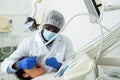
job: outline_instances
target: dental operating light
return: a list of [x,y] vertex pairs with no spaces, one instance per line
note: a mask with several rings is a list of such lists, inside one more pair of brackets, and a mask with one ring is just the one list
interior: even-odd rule
[[39,28],[36,26],[39,26],[39,23],[38,25],[35,18],[34,18],[36,14],[37,10],[36,9],[36,4],[40,3],[42,0],[33,0],[32,3],[32,13],[30,17],[27,17],[27,19],[25,23],[26,27],[30,29],[32,31],[37,30]]

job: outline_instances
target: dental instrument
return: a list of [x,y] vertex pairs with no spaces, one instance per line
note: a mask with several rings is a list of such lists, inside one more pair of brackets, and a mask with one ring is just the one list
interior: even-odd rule
[[[74,66],[75,64],[74,62],[75,62],[75,56],[68,60],[67,62],[63,63],[62,67],[59,69],[59,71],[56,73],[55,77],[61,77],[62,75],[64,75],[65,72],[66,70],[69,69],[70,66],[69,65]],[[74,64],[73,64],[74,63]],[[72,65],[71,64],[72,64]]]

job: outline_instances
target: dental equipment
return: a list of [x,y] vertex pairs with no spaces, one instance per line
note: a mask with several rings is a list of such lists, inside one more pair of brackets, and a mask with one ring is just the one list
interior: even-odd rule
[[35,17],[36,13],[37,9],[36,11],[36,6],[38,5],[35,5],[39,3],[43,0],[33,0],[32,3],[32,13],[30,17]]
[[101,5],[103,4],[99,1],[91,0],[84,0],[84,2],[88,10],[90,19],[90,22],[94,23],[98,21],[97,20],[100,18],[101,14],[101,11],[99,7],[103,6]]
[[84,0],[84,2],[88,10],[89,14],[90,22],[92,23],[96,23],[100,25],[101,35],[102,37],[101,38],[100,45],[101,43],[98,54],[95,59],[96,62],[98,60],[100,55],[101,55],[102,46],[103,42],[103,29],[101,28],[103,28],[108,31],[111,32],[110,30],[105,27],[101,25],[100,24],[100,23],[102,19],[104,9],[104,5],[102,1],[98,0],[97,1],[95,0]]
[[[106,0],[84,0],[86,6],[88,10],[90,19],[90,22],[95,23],[97,23],[100,27],[101,32],[101,36],[100,47],[97,55],[95,59],[96,62],[99,58],[100,58],[103,45],[103,41],[104,35],[103,37],[104,33],[103,35],[103,29],[101,28],[103,28],[107,31],[111,33],[109,34],[115,34],[110,30],[106,28],[106,27],[101,24],[102,16],[103,18],[103,13],[105,9],[106,8],[109,8],[107,7],[106,6],[105,1]],[[119,8],[118,4],[120,4],[120,0],[119,3],[115,4],[114,5],[112,8],[117,9]],[[113,38],[117,39],[116,36]],[[113,7],[116,6],[118,7]],[[112,3],[111,5],[113,5]]]
[[62,76],[69,66],[68,65],[63,68],[62,69],[55,77],[59,76],[60,78]]
[[40,25],[38,24],[37,24],[36,20],[34,18],[36,14],[37,10],[36,9],[37,3],[39,3],[43,0],[33,0],[32,3],[32,13],[30,17],[27,17],[27,21],[25,23],[26,27],[30,29],[32,31],[39,29],[36,27]]
[[[65,64],[66,65],[68,65],[68,67],[62,76],[60,74],[59,77],[62,77],[66,80],[84,80],[87,75],[93,70],[94,66],[94,61],[89,58],[87,54],[78,54],[80,55],[76,55],[72,60],[71,59],[69,64]],[[61,68],[63,69],[66,67]],[[64,63],[63,65],[64,67]]]
[[113,0],[110,1],[105,3],[105,7],[104,10],[107,11],[119,10],[120,8],[120,0],[114,0],[112,1]]
[[[114,4],[111,0],[111,4],[109,0],[109,4],[108,2],[106,3],[105,4],[105,0],[84,0],[84,2],[88,10],[90,19],[90,22],[94,23],[98,22],[98,20],[102,17],[103,11],[107,11],[118,10],[120,9],[120,1],[118,0],[114,1]],[[115,4],[115,2],[116,2],[116,3]],[[100,21],[99,20],[99,22],[100,22]]]
[[25,23],[26,27],[30,29],[32,31],[39,29],[38,28],[37,26],[39,26],[39,23],[38,25],[35,19],[31,17],[27,17],[27,21]]
[[[99,47],[99,49],[95,57],[94,58],[95,63],[99,60],[102,55],[103,44],[104,40],[103,42],[104,37],[103,28],[107,31],[111,33],[110,34],[114,33],[108,29],[101,24],[102,16],[103,18],[104,6],[105,6],[103,1],[101,0],[84,0],[84,1],[89,13],[90,22],[93,23],[97,23],[100,27],[101,33],[101,37]],[[96,66],[94,70],[95,72],[94,71],[95,77],[96,79],[99,75],[98,74],[98,68],[96,63]],[[116,39],[116,35],[114,38]]]
[[71,63],[75,62],[75,57],[72,58],[66,62],[65,63],[64,62],[62,66],[56,74],[55,77],[60,77],[64,74],[67,69],[69,69],[70,66],[68,66],[72,64],[72,66],[75,65]]
[[[115,42],[119,42],[115,39],[117,38],[119,41],[120,35],[120,26],[119,28],[120,23],[120,21],[118,24],[114,26],[115,27],[111,29],[112,33],[113,34],[108,34],[107,36],[105,32],[104,35],[106,35],[103,40],[102,54],[102,56],[101,57],[106,54],[107,54],[106,51],[113,45],[117,43]],[[78,53],[87,53],[92,60],[97,54],[99,50],[100,40],[101,37],[99,37],[97,38],[91,42],[86,45],[82,48],[78,50]],[[116,36],[116,38],[113,37]]]

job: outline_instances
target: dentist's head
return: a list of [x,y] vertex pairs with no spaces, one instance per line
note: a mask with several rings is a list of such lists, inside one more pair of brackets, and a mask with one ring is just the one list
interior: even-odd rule
[[60,30],[60,28],[61,30],[65,22],[64,16],[59,12],[55,10],[51,10],[45,17],[44,19],[43,26],[43,35],[44,39],[48,41],[56,35]]

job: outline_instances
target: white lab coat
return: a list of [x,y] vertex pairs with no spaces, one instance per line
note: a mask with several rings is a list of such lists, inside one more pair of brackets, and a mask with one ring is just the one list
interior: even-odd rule
[[43,64],[46,71],[47,72],[53,72],[56,71],[52,68],[45,65],[45,60],[47,57],[54,56],[58,61],[62,63],[67,60],[71,57],[72,57],[74,52],[73,47],[70,40],[67,37],[60,35],[56,38],[52,46],[50,52],[46,46],[43,46],[43,47],[32,54],[31,53],[31,52],[44,44],[42,38],[40,34],[42,33],[40,33],[41,29],[40,31],[36,32],[37,33],[32,36],[32,37],[24,39],[20,44],[16,50],[7,58],[2,62],[1,66],[1,70],[6,73],[12,73],[16,72],[12,67],[12,65],[22,57],[31,56],[31,55],[34,56],[38,56],[38,59],[42,62],[42,66]]

